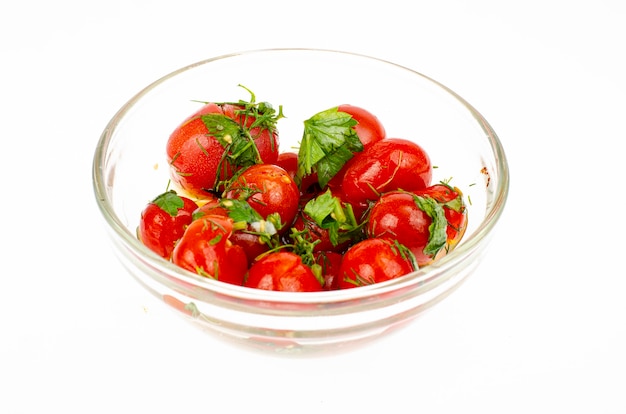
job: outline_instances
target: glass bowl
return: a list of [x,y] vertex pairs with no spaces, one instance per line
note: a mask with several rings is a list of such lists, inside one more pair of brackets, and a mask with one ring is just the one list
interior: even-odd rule
[[[443,299],[474,271],[484,255],[507,198],[509,175],[505,153],[496,134],[485,119],[468,103],[445,86],[411,69],[372,57],[339,51],[303,49],[273,49],[242,52],[213,58],[184,67],[157,80],[132,97],[112,118],[101,135],[93,160],[93,179],[95,195],[117,255],[130,274],[150,292],[201,328],[244,345],[277,352],[302,353],[348,348],[403,325]],[[342,104],[358,105],[375,114],[383,124],[388,136],[414,140],[426,150],[434,164],[433,183],[452,178],[451,183],[460,188],[466,197],[469,224],[464,237],[455,250],[440,260],[411,274],[383,283],[346,290],[305,293],[273,292],[242,287],[207,279],[186,271],[152,253],[135,237],[140,213],[147,203],[166,189],[169,178],[164,148],[169,135],[182,120],[199,108],[199,101],[224,102],[250,98],[240,84],[254,91],[257,100],[283,106],[285,117],[278,122],[282,151],[294,150],[302,136],[303,121],[320,111]]]

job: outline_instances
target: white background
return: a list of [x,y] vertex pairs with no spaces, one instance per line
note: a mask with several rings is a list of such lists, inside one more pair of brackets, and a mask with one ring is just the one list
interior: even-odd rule
[[[0,171],[4,183],[0,191],[1,276],[0,291],[0,413],[220,412],[290,412],[557,413],[626,413],[626,292],[624,202],[624,141],[626,137],[626,3],[620,0],[568,1],[326,1],[99,1],[4,1],[0,7]],[[265,356],[228,346],[196,330],[146,293],[115,261],[91,189],[91,160],[100,132],[118,108],[138,90],[172,70],[215,55],[267,47],[307,47],[339,49],[373,55],[411,67],[447,85],[469,101],[489,120],[505,145],[511,168],[511,195],[485,263],[456,293],[405,329],[364,348],[332,357],[299,359]]]

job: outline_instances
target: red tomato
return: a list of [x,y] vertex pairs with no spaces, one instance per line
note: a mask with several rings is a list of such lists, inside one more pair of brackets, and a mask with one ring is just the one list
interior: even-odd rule
[[243,286],[267,290],[280,291],[301,292],[322,291],[322,285],[315,276],[310,267],[303,263],[301,257],[292,252],[284,251],[278,251],[263,257],[253,264],[250,268]]
[[415,270],[417,266],[414,262],[409,252],[403,247],[388,239],[382,238],[368,238],[352,246],[344,255],[339,272],[339,289],[351,288],[378,283],[405,275]]
[[141,214],[140,221],[138,228],[138,237],[144,245],[159,255],[164,258],[169,259],[176,243],[182,237],[186,227],[192,222],[192,215],[194,210],[198,207],[195,202],[188,198],[178,196],[173,190],[162,194],[157,197],[145,207]]
[[247,168],[231,184],[226,194],[226,198],[247,200],[251,207],[255,210],[265,219],[272,213],[277,213],[280,217],[284,230],[288,230],[298,211],[300,194],[297,185],[289,173],[279,166],[270,164],[258,164]]
[[274,164],[279,166],[289,173],[289,174],[293,179],[296,174],[298,166],[298,157],[297,153],[293,152],[285,152],[279,154],[277,159]]
[[[369,237],[385,237],[394,239],[409,249],[414,255],[418,265],[422,266],[431,263],[435,255],[440,251],[444,253],[445,233],[436,253],[424,252],[431,239],[431,225],[434,219],[416,202],[415,195],[410,193],[397,191],[383,194],[377,202],[372,206],[367,225],[366,232]],[[440,225],[446,226],[446,222]],[[446,220],[442,216],[440,219]]]
[[339,274],[343,255],[339,253],[331,251],[324,251],[316,253],[315,257],[315,261],[321,268],[322,274],[324,281],[323,290],[335,290],[339,289]]
[[343,104],[338,107],[338,111],[350,114],[358,123],[354,128],[365,150],[366,149],[376,142],[380,141],[386,137],[386,132],[384,127],[377,117],[370,112],[358,106]]
[[[244,165],[250,165],[256,162],[275,162],[278,156],[278,135],[275,129],[270,129],[252,125],[256,118],[250,115],[241,114],[242,107],[225,104],[208,103],[178,126],[171,134],[166,146],[167,160],[170,166],[170,174],[172,181],[194,197],[203,198],[212,190],[217,189],[219,181],[227,180],[232,176],[232,172]],[[227,153],[226,148],[229,139],[235,145],[233,136],[250,136],[258,150],[258,159],[233,159],[231,148]],[[218,116],[219,123],[234,129],[232,134],[224,133],[229,137],[224,137],[222,142],[216,138],[217,132],[210,131],[206,122],[206,116]],[[232,131],[231,129],[219,127],[214,130]],[[239,138],[238,144],[248,138]],[[242,135],[237,132],[242,131],[248,133]]]
[[252,229],[249,226],[245,231],[237,230],[239,231],[234,231],[230,238],[231,242],[234,244],[242,247],[247,257],[248,263],[253,263],[259,255],[268,251],[271,248],[266,243],[262,243],[260,237],[254,233]]
[[343,178],[342,185],[346,201],[355,204],[378,199],[381,193],[394,190],[401,189],[409,191],[423,189],[430,185],[432,178],[432,168],[430,160],[426,152],[417,144],[408,140],[397,138],[388,138],[374,144],[359,155],[347,169]]
[[[383,125],[375,115],[368,111],[360,107],[346,104],[338,106],[339,111],[350,114],[358,123],[354,128],[363,146],[363,151],[372,146],[373,144],[386,138],[386,132]],[[345,173],[348,168],[362,152],[356,153],[328,183],[329,186],[336,189],[340,187]]]
[[221,281],[238,285],[242,284],[248,265],[246,254],[241,246],[233,245],[229,239],[233,230],[233,219],[219,215],[207,215],[193,221],[187,228],[184,234],[174,249],[172,256],[172,262],[177,265],[192,272]]

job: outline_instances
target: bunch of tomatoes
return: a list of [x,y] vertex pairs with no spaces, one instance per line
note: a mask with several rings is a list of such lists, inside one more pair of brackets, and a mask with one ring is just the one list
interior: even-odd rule
[[377,283],[403,276],[442,257],[459,243],[467,224],[467,213],[461,191],[445,182],[432,184],[432,164],[425,150],[413,141],[388,137],[380,120],[364,108],[351,105],[341,105],[319,112],[304,122],[304,132],[297,152],[280,151],[277,123],[283,116],[282,106],[277,110],[267,102],[256,102],[255,94],[246,88],[250,95],[249,101],[225,102],[208,102],[182,122],[171,134],[165,146],[171,181],[166,190],[146,205],[142,212],[137,234],[144,245],[165,259],[196,274],[224,282],[259,289],[299,292],[346,289]]

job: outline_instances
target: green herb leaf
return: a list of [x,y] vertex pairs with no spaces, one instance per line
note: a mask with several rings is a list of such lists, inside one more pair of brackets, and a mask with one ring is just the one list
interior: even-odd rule
[[331,243],[335,246],[347,240],[355,240],[360,238],[361,226],[358,225],[350,204],[343,204],[339,198],[333,196],[329,189],[326,192],[307,202],[303,209],[304,213],[312,219],[320,228],[328,230]]
[[156,205],[173,217],[177,217],[178,211],[184,207],[184,201],[174,190],[170,190],[156,197],[152,202],[152,203]]
[[430,217],[432,221],[429,227],[429,237],[427,245],[423,249],[424,254],[429,255],[435,255],[446,245],[447,239],[447,234],[446,232],[448,223],[442,206],[437,201],[430,197],[414,196],[414,200],[418,207]]
[[255,210],[250,206],[248,202],[244,200],[234,199],[223,199],[219,201],[221,205],[228,210],[228,214],[230,218],[232,218],[235,223],[240,222],[250,223],[257,222],[262,220],[262,216]]
[[[276,132],[276,125],[278,120],[284,117],[281,105],[277,113],[270,103],[264,102],[256,103],[254,93],[246,87],[238,85],[250,93],[250,101],[239,100],[238,102],[221,102],[215,104],[221,107],[228,105],[235,106],[235,119],[223,114],[215,113],[201,115],[201,119],[205,125],[209,134],[215,137],[225,149],[218,171],[224,171],[223,163],[238,167],[246,167],[263,162],[256,144],[255,139],[262,131],[267,131],[272,137],[271,146],[276,145],[272,135]],[[221,177],[216,177],[216,182],[212,184],[214,189],[218,187]],[[257,135],[252,135],[254,130]]]
[[304,131],[298,154],[298,168],[295,181],[300,182],[304,176],[317,172],[319,185],[323,188],[333,176],[338,173],[348,160],[352,158],[355,152],[363,151],[363,146],[357,134],[353,128],[357,123],[350,114],[339,111],[337,106],[318,113],[304,122]]
[[222,199],[219,204],[227,209],[229,217],[233,219],[235,228],[243,232],[257,235],[261,242],[273,248],[280,244],[279,233],[283,226],[280,219],[280,215],[276,213],[269,214],[265,219],[255,210],[250,205],[246,200],[236,199]]
[[456,212],[461,212],[464,207],[463,199],[459,196],[458,196],[452,200],[442,204],[442,205],[447,207]]

